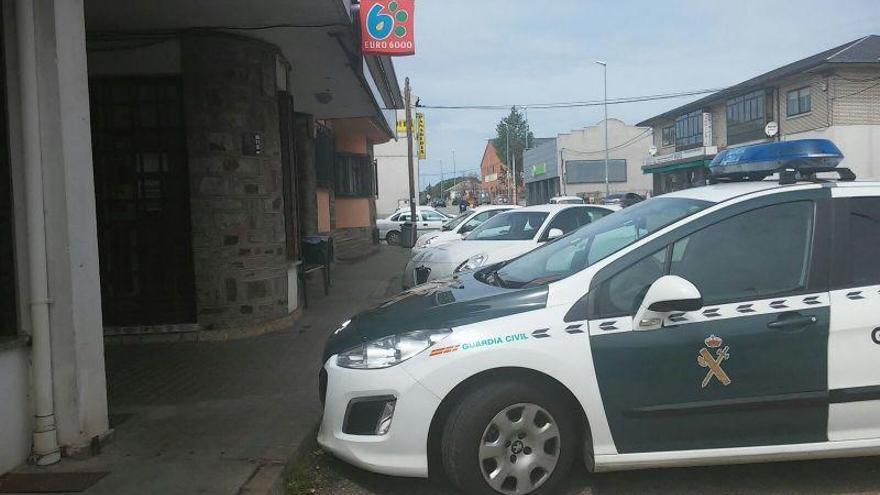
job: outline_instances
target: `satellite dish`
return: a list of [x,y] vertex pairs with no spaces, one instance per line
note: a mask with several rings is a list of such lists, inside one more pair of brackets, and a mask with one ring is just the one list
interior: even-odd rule
[[648,152],[651,156],[655,156],[657,154],[657,150],[658,151],[656,146],[652,145],[649,149]]

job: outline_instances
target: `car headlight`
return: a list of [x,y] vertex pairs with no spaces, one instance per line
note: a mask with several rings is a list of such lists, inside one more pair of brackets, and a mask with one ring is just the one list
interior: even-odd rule
[[488,255],[484,253],[473,256],[469,258],[455,269],[453,273],[458,273],[476,270],[484,264],[488,258]]
[[417,244],[417,247],[421,248],[425,248],[429,246],[436,238],[436,236],[432,236],[421,239]]
[[439,342],[452,333],[451,329],[440,329],[438,330],[421,330],[389,336],[366,343],[340,353],[337,357],[337,365],[344,368],[355,369],[378,369],[392,367],[409,359]]

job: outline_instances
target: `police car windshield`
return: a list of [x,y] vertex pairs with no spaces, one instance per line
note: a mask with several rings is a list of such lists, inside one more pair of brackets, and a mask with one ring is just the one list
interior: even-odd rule
[[706,201],[681,198],[665,198],[659,197],[637,204],[587,225],[559,239],[514,260],[494,272],[483,274],[483,281],[513,288],[549,283],[569,276],[591,265],[617,251],[681,219],[700,211],[714,203]]

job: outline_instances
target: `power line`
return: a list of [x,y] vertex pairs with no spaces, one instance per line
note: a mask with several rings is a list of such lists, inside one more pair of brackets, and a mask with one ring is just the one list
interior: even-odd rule
[[[647,135],[652,134],[652,129],[647,129],[640,134],[621,144],[609,148],[608,147],[609,151],[620,149],[628,146],[639,140]],[[563,148],[560,150],[567,152],[578,154],[593,154],[601,152],[604,152],[604,148],[596,150],[588,151],[579,150],[575,150],[567,148]]]
[[[553,109],[586,107],[603,105],[605,100],[592,100],[590,101],[560,102],[550,103],[517,104],[497,105],[421,105],[417,108],[439,110],[506,110],[512,107],[527,109]],[[712,89],[706,89],[681,92],[627,97],[608,99],[607,104],[621,104],[650,101],[685,97],[717,92],[726,88],[714,88]]]

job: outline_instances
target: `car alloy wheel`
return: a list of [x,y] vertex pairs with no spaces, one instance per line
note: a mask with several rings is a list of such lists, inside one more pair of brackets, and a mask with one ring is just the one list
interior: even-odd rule
[[399,245],[401,240],[401,234],[396,231],[391,231],[386,234],[386,240],[389,245]]
[[496,414],[484,431],[479,447],[479,461],[484,480],[495,490],[501,493],[521,494],[535,491],[548,480],[553,473],[559,461],[560,449],[560,433],[558,425],[550,413],[538,405],[529,403],[520,403],[508,407]]

